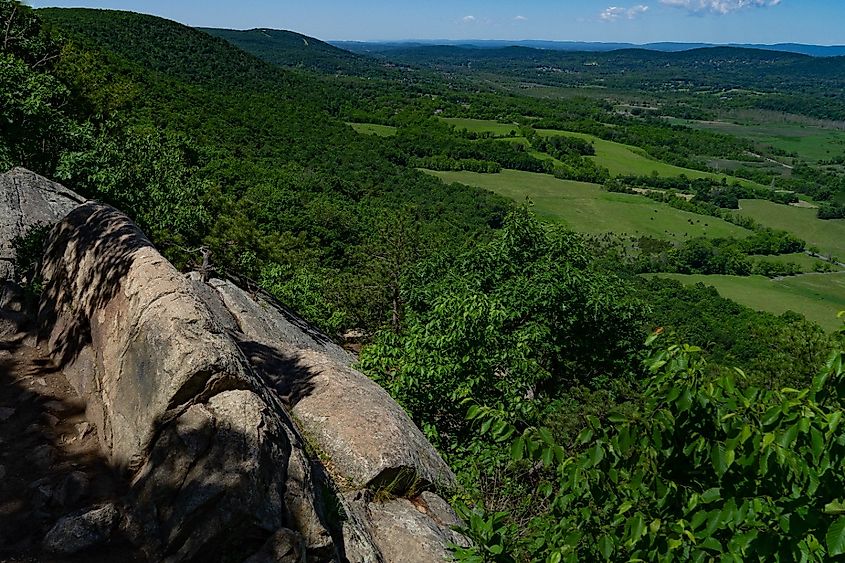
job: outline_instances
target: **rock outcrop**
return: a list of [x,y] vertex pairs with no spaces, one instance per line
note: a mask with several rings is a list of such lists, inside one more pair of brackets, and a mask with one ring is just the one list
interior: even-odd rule
[[[129,488],[121,503],[121,529],[155,561],[353,561],[357,562],[438,561],[448,557],[448,544],[464,541],[451,529],[458,523],[440,494],[454,488],[454,475],[403,410],[381,388],[351,367],[353,357],[281,305],[259,291],[247,292],[231,282],[182,275],[158,253],[141,231],[117,209],[83,199],[30,173],[18,169],[0,178],[0,185],[27,185],[30,193],[56,193],[42,198],[40,216],[49,221],[58,197],[68,214],[51,230],[43,263],[44,290],[38,316],[43,346],[86,405],[87,420],[95,427],[106,458],[126,476]],[[73,530],[81,515],[77,514],[56,530]],[[4,203],[15,207],[20,199]]]
[[[311,328],[294,314],[258,293],[252,296],[231,282],[212,280],[208,284],[219,294],[220,302],[238,327],[233,334],[238,344],[255,369],[283,398],[303,432],[332,462],[335,469],[345,481],[355,488],[388,489],[394,495],[403,495],[413,490],[422,490],[433,487],[449,490],[455,486],[454,475],[400,406],[380,387],[367,377],[351,368],[352,358],[347,352]],[[212,311],[222,311],[209,294],[204,293]]]
[[27,233],[29,229],[39,224],[51,225],[57,222],[74,208],[85,201],[85,199],[60,185],[49,181],[25,169],[16,168],[7,173],[0,175],[0,280],[13,278],[15,257],[12,245],[13,240]]

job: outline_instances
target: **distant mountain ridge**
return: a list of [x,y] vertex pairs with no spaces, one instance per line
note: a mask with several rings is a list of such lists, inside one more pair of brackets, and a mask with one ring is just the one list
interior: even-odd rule
[[379,63],[366,57],[332,45],[321,40],[292,31],[263,28],[247,30],[235,30],[215,28],[195,28],[215,37],[222,39],[266,62],[288,69],[299,69],[332,74],[336,73],[357,75],[378,73],[383,66]]
[[705,43],[657,42],[641,44],[618,42],[589,42],[567,41],[525,40],[510,41],[506,40],[409,40],[407,41],[375,41],[369,42],[347,41],[328,41],[331,45],[354,53],[385,52],[398,49],[439,45],[494,49],[513,46],[547,50],[603,52],[626,49],[642,49],[666,52],[676,52],[709,47],[726,47],[749,48],[807,55],[815,57],[845,56],[845,45],[828,46],[793,43],[763,44],[747,44],[733,43],[729,44]]

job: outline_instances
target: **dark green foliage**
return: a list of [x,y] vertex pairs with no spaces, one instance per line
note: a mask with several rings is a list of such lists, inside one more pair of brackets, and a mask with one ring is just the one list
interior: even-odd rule
[[[733,560],[788,561],[803,560],[824,561],[843,553],[842,474],[838,469],[845,460],[841,410],[845,379],[842,340],[826,365],[807,387],[770,391],[746,384],[742,372],[710,374],[696,347],[672,345],[666,349],[655,348],[645,363],[651,373],[643,385],[643,402],[636,408],[609,414],[604,421],[592,416],[572,449],[564,450],[545,427],[526,428],[510,447],[511,457],[518,464],[528,459],[549,469],[549,478],[544,488],[548,510],[517,531],[506,526],[507,518],[499,515],[497,535],[482,526],[477,534],[473,528],[485,518],[470,520],[468,531],[480,544],[460,554],[468,560],[477,554],[483,560],[497,560],[483,555],[490,537],[506,553],[527,553],[532,560],[562,561],[643,560],[649,561],[702,560],[717,557]],[[499,410],[475,406],[467,415],[481,424],[481,433],[497,425],[510,426]],[[501,442],[508,442],[508,431],[498,433]]]
[[27,297],[35,305],[42,289],[42,281],[40,274],[42,260],[46,238],[50,230],[50,225],[37,224],[31,227],[23,234],[15,238],[11,242],[15,255],[14,265],[15,273],[15,282],[21,284]]
[[755,384],[774,390],[784,387],[799,387],[808,385],[812,375],[825,358],[829,347],[829,339],[821,328],[796,313],[789,313],[779,316],[751,310],[719,296],[715,289],[702,284],[686,287],[677,281],[653,277],[639,279],[639,294],[651,304],[650,328],[661,327],[683,341],[698,342],[712,365],[741,367]]
[[839,204],[825,204],[820,206],[817,215],[819,219],[841,219],[845,218],[845,205]]
[[401,333],[383,332],[361,356],[361,367],[391,391],[421,425],[436,430],[444,447],[461,446],[466,430],[459,404],[469,399],[518,411],[537,400],[543,402],[557,398],[572,385],[598,386],[606,374],[618,372],[637,342],[645,305],[629,297],[630,287],[612,274],[591,269],[588,250],[577,235],[543,226],[521,209],[511,214],[494,241],[456,257],[445,256],[430,262],[407,277],[403,294],[406,304],[405,328]]
[[0,172],[21,164],[40,173],[52,174],[61,153],[66,147],[78,145],[86,133],[86,128],[76,120],[68,107],[71,92],[51,72],[60,48],[42,28],[40,21],[29,8],[13,0],[1,0],[0,5],[0,116]]
[[72,38],[56,68],[56,74],[69,85],[78,108],[95,115],[97,134],[89,133],[83,147],[66,147],[59,173],[68,186],[118,206],[137,219],[172,260],[183,266],[196,263],[199,246],[210,249],[212,266],[220,273],[231,271],[260,282],[331,333],[355,324],[371,331],[391,318],[381,290],[383,280],[350,284],[356,272],[366,270],[372,217],[405,204],[418,206],[421,231],[431,235],[431,247],[467,244],[500,222],[507,204],[493,195],[465,187],[447,187],[432,177],[395,167],[380,148],[332,116],[334,102],[328,86],[315,79],[280,70],[249,55],[222,40],[166,20],[138,14],[90,10],[47,10],[38,12]]

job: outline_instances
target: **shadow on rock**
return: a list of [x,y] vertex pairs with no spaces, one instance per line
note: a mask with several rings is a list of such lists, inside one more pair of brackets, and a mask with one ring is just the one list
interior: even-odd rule
[[233,335],[236,343],[248,360],[257,374],[261,377],[267,386],[275,390],[281,399],[289,406],[293,406],[313,392],[315,387],[313,379],[318,375],[316,371],[296,357],[286,355],[276,348],[254,341],[238,338],[238,335]]
[[[38,318],[38,324],[41,337],[50,339],[54,358],[60,368],[74,361],[82,350],[91,340],[89,318],[116,295],[132,263],[132,257],[139,249],[153,246],[142,232],[115,209],[98,204],[90,203],[78,207],[65,217],[51,232],[43,263],[43,278],[48,281],[43,292]],[[70,310],[76,311],[71,318],[65,312]],[[76,299],[81,292],[83,299]]]
[[61,372],[35,349],[22,343],[30,336],[18,333],[0,336],[0,561],[83,561],[102,562],[120,560],[128,563],[146,561],[140,550],[129,543],[116,525],[79,554],[50,552],[42,549],[44,538],[62,517],[98,508],[115,511],[120,499],[128,489],[128,482],[111,467],[101,452],[95,431],[85,419],[84,406]]

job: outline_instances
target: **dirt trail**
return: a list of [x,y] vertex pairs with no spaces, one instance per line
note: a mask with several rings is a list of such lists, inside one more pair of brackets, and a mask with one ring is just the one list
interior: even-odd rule
[[95,562],[118,561],[129,563],[145,559],[122,537],[115,537],[110,544],[74,557],[52,557],[41,552],[41,543],[45,534],[59,518],[75,511],[118,499],[125,492],[126,482],[107,463],[101,452],[95,429],[86,421],[84,405],[63,374],[51,364],[36,345],[30,321],[21,312],[19,303],[11,305],[5,295],[0,300],[0,561],[21,562],[35,561],[44,562],[85,561]]

